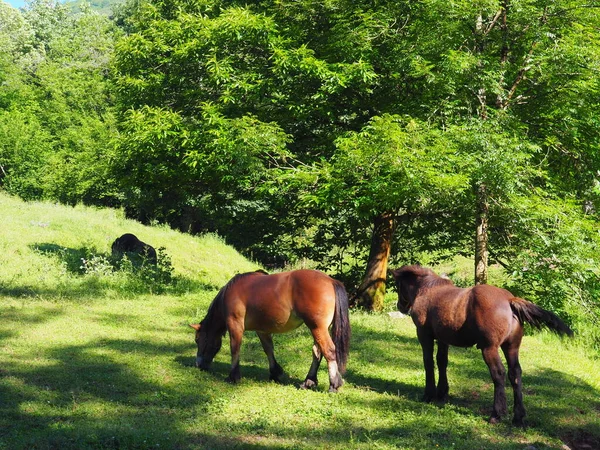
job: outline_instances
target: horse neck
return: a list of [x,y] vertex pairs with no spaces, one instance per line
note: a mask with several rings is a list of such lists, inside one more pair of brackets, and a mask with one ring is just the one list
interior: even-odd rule
[[210,329],[214,328],[220,331],[224,330],[226,327],[226,321],[224,303],[227,292],[240,280],[248,277],[257,276],[267,276],[268,274],[261,270],[253,272],[249,272],[235,275],[225,286],[223,286],[209,307],[207,314],[203,321]]
[[203,326],[205,326],[209,329],[224,329],[226,324],[225,325],[224,309],[223,304],[225,295],[228,285],[227,285],[221,289],[209,307],[206,315],[203,321]]
[[422,294],[428,290],[434,288],[441,286],[454,286],[453,282],[450,279],[441,277],[436,274],[432,273],[427,275],[420,284],[418,289],[418,293]]

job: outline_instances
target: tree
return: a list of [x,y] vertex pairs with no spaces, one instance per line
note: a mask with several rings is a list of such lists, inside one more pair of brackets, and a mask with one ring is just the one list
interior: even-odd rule
[[[433,16],[437,21],[434,40],[428,34],[420,38],[420,45],[415,45],[413,56],[418,75],[429,85],[421,98],[421,107],[433,111],[442,124],[459,123],[465,120],[496,121],[520,139],[530,143],[532,165],[539,164],[551,177],[578,163],[579,157],[588,163],[577,191],[590,190],[590,168],[598,167],[597,152],[597,133],[590,132],[590,125],[595,122],[593,110],[597,102],[598,33],[594,30],[598,22],[594,4],[567,1],[548,4],[513,1],[498,2],[483,2],[474,9],[472,2],[430,2],[428,11],[423,11],[422,21],[429,22]],[[485,255],[487,251],[486,224],[489,220],[490,186],[480,181],[475,187],[477,242],[475,256],[478,271],[476,282],[485,282]],[[583,148],[574,142],[581,130],[587,134]],[[552,192],[555,187],[538,179],[538,187]],[[424,22],[413,21],[415,31],[423,31],[419,26]],[[563,182],[557,179],[561,186],[575,192]],[[568,150],[574,144],[580,148],[575,151]],[[577,91],[578,103],[572,95]]]
[[0,17],[0,30],[6,30],[0,37],[6,44],[1,55],[8,61],[7,82],[0,87],[1,108],[0,125],[5,131],[0,143],[0,159],[4,168],[2,184],[9,191],[27,198],[50,198],[72,204],[79,202],[102,204],[115,204],[117,195],[108,171],[111,146],[114,130],[107,76],[116,31],[107,18],[100,16],[88,9],[77,15],[70,15],[65,5],[52,1],[34,0],[22,12],[9,8],[6,16]]
[[[141,4],[132,18],[130,35],[118,46],[116,66],[125,144],[121,153],[124,168],[133,162],[128,149],[137,145],[138,164],[143,164],[147,130],[158,113],[173,118],[178,127],[161,151],[173,158],[165,173],[164,184],[177,172],[182,184],[170,183],[178,201],[168,201],[145,216],[174,222],[179,211],[218,205],[225,215],[199,227],[233,230],[236,222],[253,233],[254,241],[238,242],[246,250],[260,244],[311,257],[343,268],[348,248],[368,261],[361,287],[365,307],[378,307],[388,253],[396,235],[411,236],[415,254],[433,245],[470,255],[491,253],[495,261],[514,255],[514,226],[504,221],[527,194],[542,197],[585,195],[593,200],[593,182],[598,163],[594,108],[597,104],[597,19],[591,5],[563,0],[548,5],[534,2],[408,2],[288,1],[247,3],[214,1],[193,4],[166,0]],[[408,133],[414,121],[423,144],[400,144],[414,177],[441,182],[413,183],[386,154],[396,152],[396,134]],[[567,184],[560,179],[575,155],[592,165],[581,182]],[[137,197],[161,204],[160,192],[136,190],[145,184],[140,176],[127,182]],[[425,147],[434,149],[441,157],[408,158]],[[203,161],[217,161],[224,170],[211,170]],[[485,282],[485,258],[476,257],[483,270],[478,281]],[[579,147],[577,130],[585,130],[585,145]],[[263,153],[247,142],[273,149]],[[406,189],[394,183],[395,177],[414,189]],[[403,126],[390,117],[405,117]],[[135,117],[139,127],[126,124]],[[146,125],[139,118],[151,114]],[[365,238],[369,226],[373,236]]]
[[3,2],[0,6],[0,130],[0,182],[9,192],[18,193],[25,198],[37,198],[40,194],[40,189],[37,181],[41,174],[42,166],[39,156],[48,143],[48,137],[41,128],[35,117],[27,108],[33,101],[33,92],[26,82],[25,75],[22,70],[23,61],[32,50],[32,42],[33,30],[18,11]]
[[[133,32],[118,46],[116,83],[119,94],[125,143],[120,149],[120,166],[128,169],[144,162],[135,159],[146,152],[144,135],[153,122],[143,125],[144,116],[162,114],[174,118],[178,126],[168,147],[160,150],[166,157],[159,163],[167,180],[169,171],[177,169],[181,183],[171,184],[170,194],[177,197],[176,203],[169,200],[164,205],[156,191],[138,190],[144,184],[152,189],[153,182],[143,183],[142,179],[152,179],[151,171],[131,171],[132,176],[125,179],[126,191],[131,193],[127,200],[139,218],[165,220],[177,225],[178,217],[168,211],[198,209],[208,204],[226,214],[232,214],[241,207],[254,219],[260,211],[271,211],[262,221],[266,229],[256,234],[259,239],[273,230],[271,218],[277,213],[290,210],[290,203],[281,200],[283,190],[275,187],[286,175],[286,171],[308,166],[332,151],[333,134],[328,129],[343,113],[331,109],[342,109],[343,101],[328,101],[334,97],[348,98],[345,93],[349,86],[370,83],[370,68],[359,61],[330,63],[316,57],[315,52],[302,43],[295,42],[289,30],[281,30],[274,18],[261,12],[263,6],[239,7],[232,2],[192,5],[173,2],[158,2],[151,4],[142,4],[131,20]],[[231,216],[218,219],[217,229],[232,222]],[[139,206],[136,198],[149,199],[155,205]],[[134,145],[139,149],[138,153],[130,151]],[[206,207],[204,217],[211,215]]]
[[454,169],[461,162],[456,159],[456,148],[443,132],[413,119],[387,115],[375,118],[361,131],[347,134],[336,141],[337,150],[328,169],[329,178],[325,184],[324,201],[345,209],[350,209],[362,219],[371,222],[373,228],[365,278],[357,291],[357,304],[369,310],[381,310],[383,306],[388,261],[393,236],[397,221],[407,221],[432,211],[442,211],[468,188],[468,178]]

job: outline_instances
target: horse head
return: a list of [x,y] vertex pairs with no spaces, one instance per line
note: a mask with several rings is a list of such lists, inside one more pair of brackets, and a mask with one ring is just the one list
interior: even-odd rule
[[420,266],[402,266],[401,268],[393,270],[392,273],[394,277],[398,294],[398,299],[397,306],[398,310],[404,314],[408,314],[414,302],[420,287],[419,279],[422,269]]
[[220,333],[215,330],[211,330],[210,327],[205,326],[202,323],[198,324],[190,324],[191,327],[195,329],[195,339],[197,346],[196,367],[206,371],[210,366],[215,356],[220,350],[224,333]]
[[416,265],[404,266],[400,268],[392,271],[395,280],[398,293],[398,301],[397,306],[400,312],[407,314],[412,306],[418,294],[423,292],[427,289],[439,286],[448,285],[453,285],[452,281],[446,276],[439,276],[430,269]]

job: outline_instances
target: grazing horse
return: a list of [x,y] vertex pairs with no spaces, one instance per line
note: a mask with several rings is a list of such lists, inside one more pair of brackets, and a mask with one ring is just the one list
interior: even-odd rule
[[120,258],[125,254],[129,254],[136,255],[146,260],[153,265],[157,265],[157,254],[155,249],[150,245],[138,239],[134,234],[126,233],[121,236],[114,241],[111,247],[112,256],[116,258]]
[[[479,285],[469,288],[457,288],[450,280],[439,276],[429,269],[418,266],[405,266],[393,271],[398,293],[398,308],[401,312],[410,314],[417,328],[417,335],[422,348],[426,377],[424,401],[430,401],[434,399],[446,400],[449,389],[446,372],[448,361],[448,346],[469,347],[475,345],[482,351],[483,358],[488,366],[494,385],[494,403],[490,423],[497,423],[507,411],[505,388],[505,369],[498,354],[501,347],[507,361],[509,378],[514,393],[514,410],[513,425],[522,426],[525,413],[522,396],[521,368],[519,362],[519,349],[523,335],[524,321],[537,328],[546,327],[559,334],[573,336],[573,331],[553,313],[545,310],[530,302],[513,296],[509,291],[489,285]],[[436,391],[433,356],[434,339],[438,342],[437,359],[439,378]]]
[[[335,392],[343,383],[342,375],[345,371],[349,348],[350,330],[347,293],[343,284],[316,270],[297,270],[269,275],[264,270],[236,275],[221,289],[209,307],[206,315],[200,324],[190,325],[196,330],[195,337],[197,348],[196,367],[207,370],[219,350],[225,333],[229,333],[232,363],[228,381],[236,384],[240,379],[239,354],[244,330],[256,331],[269,362],[270,379],[278,382],[284,371],[274,358],[272,334],[291,331],[304,323],[310,330],[314,339],[312,364],[305,380],[300,387],[305,389],[316,387],[318,369],[323,356],[327,361],[330,385],[329,392]],[[327,332],[331,324],[331,335]]]

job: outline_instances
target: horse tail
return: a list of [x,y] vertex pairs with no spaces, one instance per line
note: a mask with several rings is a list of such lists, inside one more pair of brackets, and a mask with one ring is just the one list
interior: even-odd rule
[[526,322],[536,328],[541,329],[542,327],[546,327],[557,334],[562,335],[573,336],[573,332],[568,325],[563,322],[557,315],[540,307],[533,303],[518,297],[514,297],[509,300],[511,308],[521,324]]
[[350,342],[351,330],[349,319],[349,300],[347,292],[343,284],[335,279],[334,283],[335,297],[335,309],[331,332],[332,339],[335,345],[336,353],[336,360],[339,372],[344,374],[346,370],[346,365],[349,352],[349,346]]

